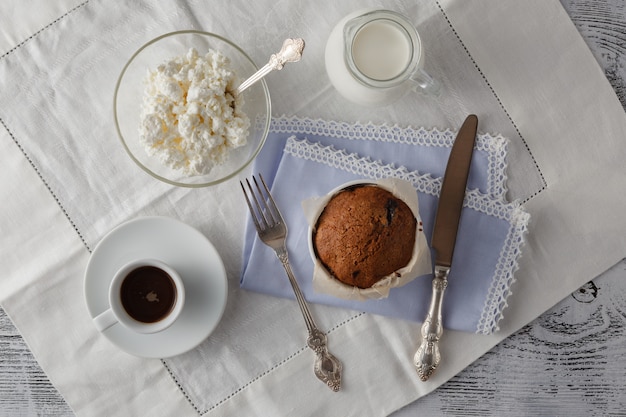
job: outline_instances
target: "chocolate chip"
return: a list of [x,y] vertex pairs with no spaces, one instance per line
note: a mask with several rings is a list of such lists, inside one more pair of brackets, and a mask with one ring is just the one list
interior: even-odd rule
[[390,225],[394,216],[395,216],[396,209],[398,205],[397,201],[393,199],[388,199],[386,204],[385,207],[387,211],[387,224]]

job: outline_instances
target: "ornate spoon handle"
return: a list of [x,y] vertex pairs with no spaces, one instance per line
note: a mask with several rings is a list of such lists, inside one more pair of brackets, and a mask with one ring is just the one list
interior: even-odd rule
[[272,54],[268,63],[247,79],[235,90],[234,95],[238,95],[269,73],[274,70],[281,70],[287,62],[295,62],[300,61],[305,44],[303,39],[299,38],[292,39],[290,38],[285,40],[280,51],[276,54]]
[[448,283],[447,278],[449,271],[449,267],[436,266],[432,286],[433,291],[429,311],[421,329],[422,341],[414,356],[414,364],[421,380],[424,381],[428,380],[438,367],[441,360],[439,348],[439,341],[443,333],[442,316],[442,306],[443,296]]
[[286,248],[283,247],[276,249],[276,254],[283,266],[288,277],[303,316],[309,335],[307,339],[307,345],[315,352],[316,356],[314,364],[314,372],[317,377],[335,392],[339,391],[341,386],[341,381],[342,363],[327,350],[327,338],[325,333],[318,329],[313,318],[303,295],[296,280],[290,265]]

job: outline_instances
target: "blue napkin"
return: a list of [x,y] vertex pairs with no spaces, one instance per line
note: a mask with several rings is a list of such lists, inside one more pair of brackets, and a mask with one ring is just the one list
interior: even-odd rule
[[[400,178],[411,182],[418,192],[419,208],[427,238],[429,242],[442,179],[438,175],[418,169],[416,161],[427,160],[432,170],[443,173],[450,147],[419,143],[401,143],[362,137],[347,139],[341,135],[308,134],[300,139],[287,129],[272,133],[255,166],[255,171],[263,175],[289,227],[287,244],[294,272],[308,301],[421,322],[426,315],[431,293],[431,274],[419,277],[400,289],[392,289],[388,298],[379,300],[353,301],[315,292],[312,287],[313,262],[309,254],[307,238],[308,225],[301,206],[303,200],[323,195],[343,183],[359,179]],[[476,151],[472,165],[470,189],[466,196],[449,283],[444,302],[444,326],[450,329],[488,334],[496,330],[509,296],[529,217],[517,203],[507,203],[503,197],[504,184],[495,185],[507,177],[491,171],[489,151]],[[246,289],[282,297],[294,297],[281,265],[270,248],[258,240],[253,226],[249,225],[246,231],[246,247],[241,286]],[[403,158],[404,164],[385,163],[390,158]],[[498,164],[504,170],[506,163]]]
[[[254,163],[254,172],[261,172],[266,180],[272,181],[278,165],[286,139],[293,135],[349,152],[367,156],[382,163],[405,167],[409,170],[419,171],[437,177],[443,176],[451,148],[457,133],[456,131],[406,127],[394,125],[377,125],[370,123],[352,123],[280,116],[272,118],[268,139]],[[478,134],[468,180],[468,189],[477,189],[495,199],[506,200],[506,165],[507,139],[500,135]]]

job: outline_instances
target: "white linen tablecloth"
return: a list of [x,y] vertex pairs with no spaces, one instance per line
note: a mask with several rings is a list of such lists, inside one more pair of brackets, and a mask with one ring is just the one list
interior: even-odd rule
[[[322,2],[224,1],[141,2],[115,3],[91,0],[44,7],[45,15],[24,24],[9,21],[21,8],[4,5],[0,33],[7,48],[0,53],[0,153],[6,171],[0,183],[1,249],[0,303],[23,335],[45,372],[78,415],[303,415],[385,415],[430,392],[499,342],[583,284],[622,259],[626,235],[624,176],[626,118],[618,99],[558,1],[458,1],[409,2],[365,1]],[[444,361],[436,376],[427,383],[418,381],[410,360],[419,341],[419,324],[318,305],[313,310],[321,327],[328,330],[331,350],[344,362],[344,390],[334,394],[312,376],[312,357],[306,346],[296,302],[239,290],[245,211],[236,180],[209,189],[179,189],[157,182],[137,168],[125,154],[115,134],[112,113],[112,94],[117,75],[131,54],[145,42],[167,31],[193,28],[223,34],[242,46],[261,66],[285,37],[301,36],[308,42],[304,60],[268,77],[275,115],[291,114],[324,119],[456,128],[468,113],[477,113],[483,131],[500,133],[512,140],[509,152],[509,199],[520,199],[532,218],[515,286],[498,333],[486,336],[446,331],[442,345]],[[226,265],[230,286],[226,315],[213,335],[192,352],[166,360],[143,359],[124,354],[96,331],[85,309],[82,290],[83,272],[92,249],[109,229],[131,218],[153,214],[176,217],[199,229],[215,243]],[[336,22],[353,9],[376,5],[406,13],[419,29],[426,49],[426,69],[440,78],[445,90],[437,100],[411,95],[384,109],[363,109],[347,102],[334,91],[324,72],[323,55],[326,38]]]

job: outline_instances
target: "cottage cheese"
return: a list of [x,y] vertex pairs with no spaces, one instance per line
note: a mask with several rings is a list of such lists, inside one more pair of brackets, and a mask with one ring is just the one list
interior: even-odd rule
[[158,157],[164,164],[189,176],[207,174],[216,165],[223,163],[226,159],[230,150],[246,145],[250,120],[241,109],[243,104],[242,94],[235,98],[231,93],[238,83],[238,78],[231,68],[229,60],[219,52],[211,50],[203,57],[192,47],[185,56],[177,57],[160,65],[154,70],[149,71],[145,84],[140,129],[140,139],[148,154]]

